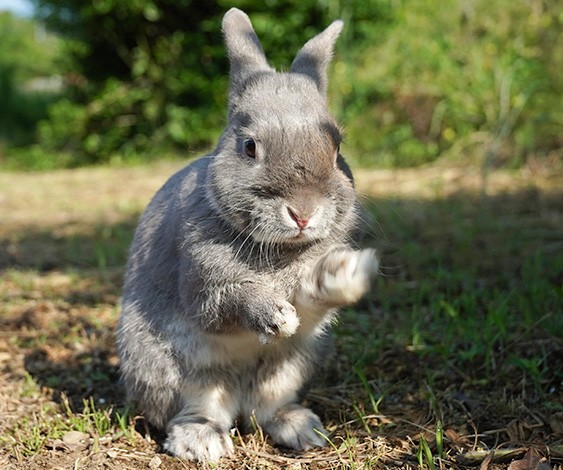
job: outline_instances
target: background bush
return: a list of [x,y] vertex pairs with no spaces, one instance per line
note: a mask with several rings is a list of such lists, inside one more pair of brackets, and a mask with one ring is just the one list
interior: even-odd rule
[[[2,120],[0,136],[9,146],[5,160],[13,166],[73,166],[119,160],[153,159],[169,154],[191,154],[213,146],[224,124],[228,67],[220,31],[221,17],[233,5],[248,11],[272,65],[286,70],[300,46],[338,16],[347,22],[334,62],[330,94],[331,105],[338,119],[346,124],[348,154],[359,164],[370,166],[412,166],[432,161],[441,156],[501,165],[519,165],[530,157],[561,156],[562,97],[561,93],[562,41],[559,33],[563,19],[562,7],[556,0],[488,0],[436,2],[432,0],[269,0],[265,3],[251,0],[194,2],[186,0],[35,0],[38,18],[62,38],[56,67],[66,80],[65,95],[54,100],[28,96],[21,100],[1,51],[7,48],[0,43],[0,93],[10,96],[6,102],[20,104],[3,115],[24,131],[21,138]],[[25,103],[30,99],[31,121],[24,125]]]
[[32,86],[31,80],[36,77],[53,75],[57,73],[54,61],[57,51],[58,41],[52,36],[47,34],[44,28],[31,22],[13,17],[10,13],[0,13],[0,157],[1,159],[6,146],[21,146],[33,141],[37,123],[46,117],[48,106],[58,99],[57,93],[39,91]]
[[559,33],[563,19],[561,4],[555,1],[521,1],[499,0],[453,1],[414,0],[399,2],[394,10],[394,21],[375,46],[358,48],[359,54],[354,63],[337,64],[342,73],[336,75],[342,89],[337,91],[345,96],[343,107],[345,119],[349,126],[349,143],[362,163],[395,166],[416,165],[430,161],[445,153],[456,158],[473,159],[490,164],[519,164],[532,155],[544,156],[554,152],[560,155],[563,118],[561,71],[563,66],[563,42]]
[[[77,156],[77,163],[94,163],[116,159],[133,159],[140,155],[146,158],[156,158],[169,151],[196,150],[211,146],[216,140],[224,123],[228,66],[221,35],[221,20],[225,11],[235,4],[249,13],[273,65],[287,68],[301,45],[338,15],[338,11],[326,6],[324,2],[276,0],[269,2],[265,10],[262,2],[250,1],[236,2],[228,1],[192,3],[188,0],[154,0],[99,1],[37,0],[39,16],[52,28],[73,39],[67,43],[67,53],[72,59],[68,73],[76,73],[80,78],[69,90],[69,97],[51,107],[48,120],[39,125],[39,142],[43,148],[52,151],[66,150]],[[365,2],[366,12],[378,10],[376,1]]]

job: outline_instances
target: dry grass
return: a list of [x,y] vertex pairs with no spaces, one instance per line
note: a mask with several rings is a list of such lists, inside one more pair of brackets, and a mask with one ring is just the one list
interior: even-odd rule
[[[516,172],[491,172],[485,180],[477,169],[432,167],[417,170],[357,172],[357,181],[372,217],[367,243],[378,245],[383,258],[383,276],[375,292],[355,309],[343,312],[337,330],[337,356],[307,398],[310,405],[320,414],[332,436],[327,448],[298,454],[274,447],[260,429],[244,436],[233,430],[237,456],[222,461],[218,468],[418,468],[420,464],[428,468],[546,468],[561,465],[563,457],[563,405],[561,401],[562,362],[563,174],[554,168],[529,168]],[[137,216],[157,188],[180,165],[174,162],[136,168],[99,168],[31,174],[0,174],[0,468],[29,469],[83,468],[93,469],[196,468],[160,452],[160,438],[140,417],[127,415],[118,378],[118,362],[112,340],[124,263]]]

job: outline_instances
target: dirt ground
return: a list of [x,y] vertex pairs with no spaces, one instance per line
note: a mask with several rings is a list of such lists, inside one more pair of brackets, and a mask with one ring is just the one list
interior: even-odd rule
[[[306,469],[348,468],[525,469],[562,469],[563,460],[562,341],[560,328],[563,303],[561,254],[563,246],[563,173],[560,167],[530,166],[522,170],[482,172],[479,168],[435,166],[416,170],[357,171],[357,185],[375,219],[369,237],[386,239],[378,247],[384,261],[383,278],[375,293],[352,310],[344,311],[336,328],[336,354],[305,400],[321,417],[331,435],[327,448],[298,453],[275,447],[259,428],[249,432],[232,429],[236,454],[213,468],[277,468]],[[132,412],[128,416],[119,377],[114,335],[126,253],[139,213],[157,188],[181,164],[161,163],[138,168],[96,168],[42,173],[0,174],[0,469],[174,469],[199,468],[161,452],[162,436]],[[454,309],[467,304],[477,312],[504,312],[482,327]],[[473,347],[477,337],[486,337],[494,329],[489,346]],[[536,263],[523,263],[521,258],[540,251],[543,257]],[[518,290],[534,277],[529,293],[519,297]],[[448,279],[439,278],[443,265],[453,273]],[[514,282],[498,271],[514,272]],[[483,230],[468,235],[476,223]]]

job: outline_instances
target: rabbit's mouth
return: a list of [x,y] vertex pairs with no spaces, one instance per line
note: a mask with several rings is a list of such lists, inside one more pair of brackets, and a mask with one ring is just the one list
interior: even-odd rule
[[288,237],[288,243],[299,243],[301,244],[306,243],[310,243],[318,241],[321,237],[317,230],[313,230],[308,228],[300,229],[298,233]]
[[300,229],[298,233],[295,233],[295,231],[291,231],[283,240],[286,244],[295,245],[304,245],[317,243],[323,239],[322,235],[319,231],[307,228],[303,229]]
[[306,244],[311,243],[316,240],[309,235],[305,233],[301,230],[298,234],[287,238],[286,243],[293,244]]
[[276,230],[271,231],[261,230],[256,230],[252,231],[251,235],[255,242],[279,245],[303,245],[318,243],[322,238],[321,234],[316,230],[308,228],[298,230],[284,227],[280,227]]

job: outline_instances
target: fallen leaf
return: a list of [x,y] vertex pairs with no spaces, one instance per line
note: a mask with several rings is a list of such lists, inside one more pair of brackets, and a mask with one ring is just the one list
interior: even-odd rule
[[468,445],[470,443],[469,442],[466,438],[462,438],[456,431],[450,428],[446,429],[444,433],[447,438],[455,445],[461,448]]
[[80,448],[86,447],[88,444],[89,434],[77,431],[69,431],[62,436],[62,441],[69,449],[74,450]]
[[69,447],[60,439],[51,439],[46,442],[46,447],[53,450],[69,450]]
[[482,462],[480,466],[479,470],[488,470],[490,464],[494,456],[494,451],[491,451]]
[[529,449],[525,455],[522,459],[513,461],[509,466],[507,470],[551,470],[551,466],[545,461],[543,461],[536,449]]
[[5,362],[12,359],[12,354],[11,354],[7,352],[0,352],[0,362]]
[[154,469],[155,469],[159,468],[162,462],[162,461],[158,455],[156,455],[150,460],[149,464],[149,468]]
[[513,420],[508,424],[506,428],[506,433],[508,434],[510,442],[520,442],[527,441],[533,430],[533,427],[528,423],[524,421],[517,420]]

